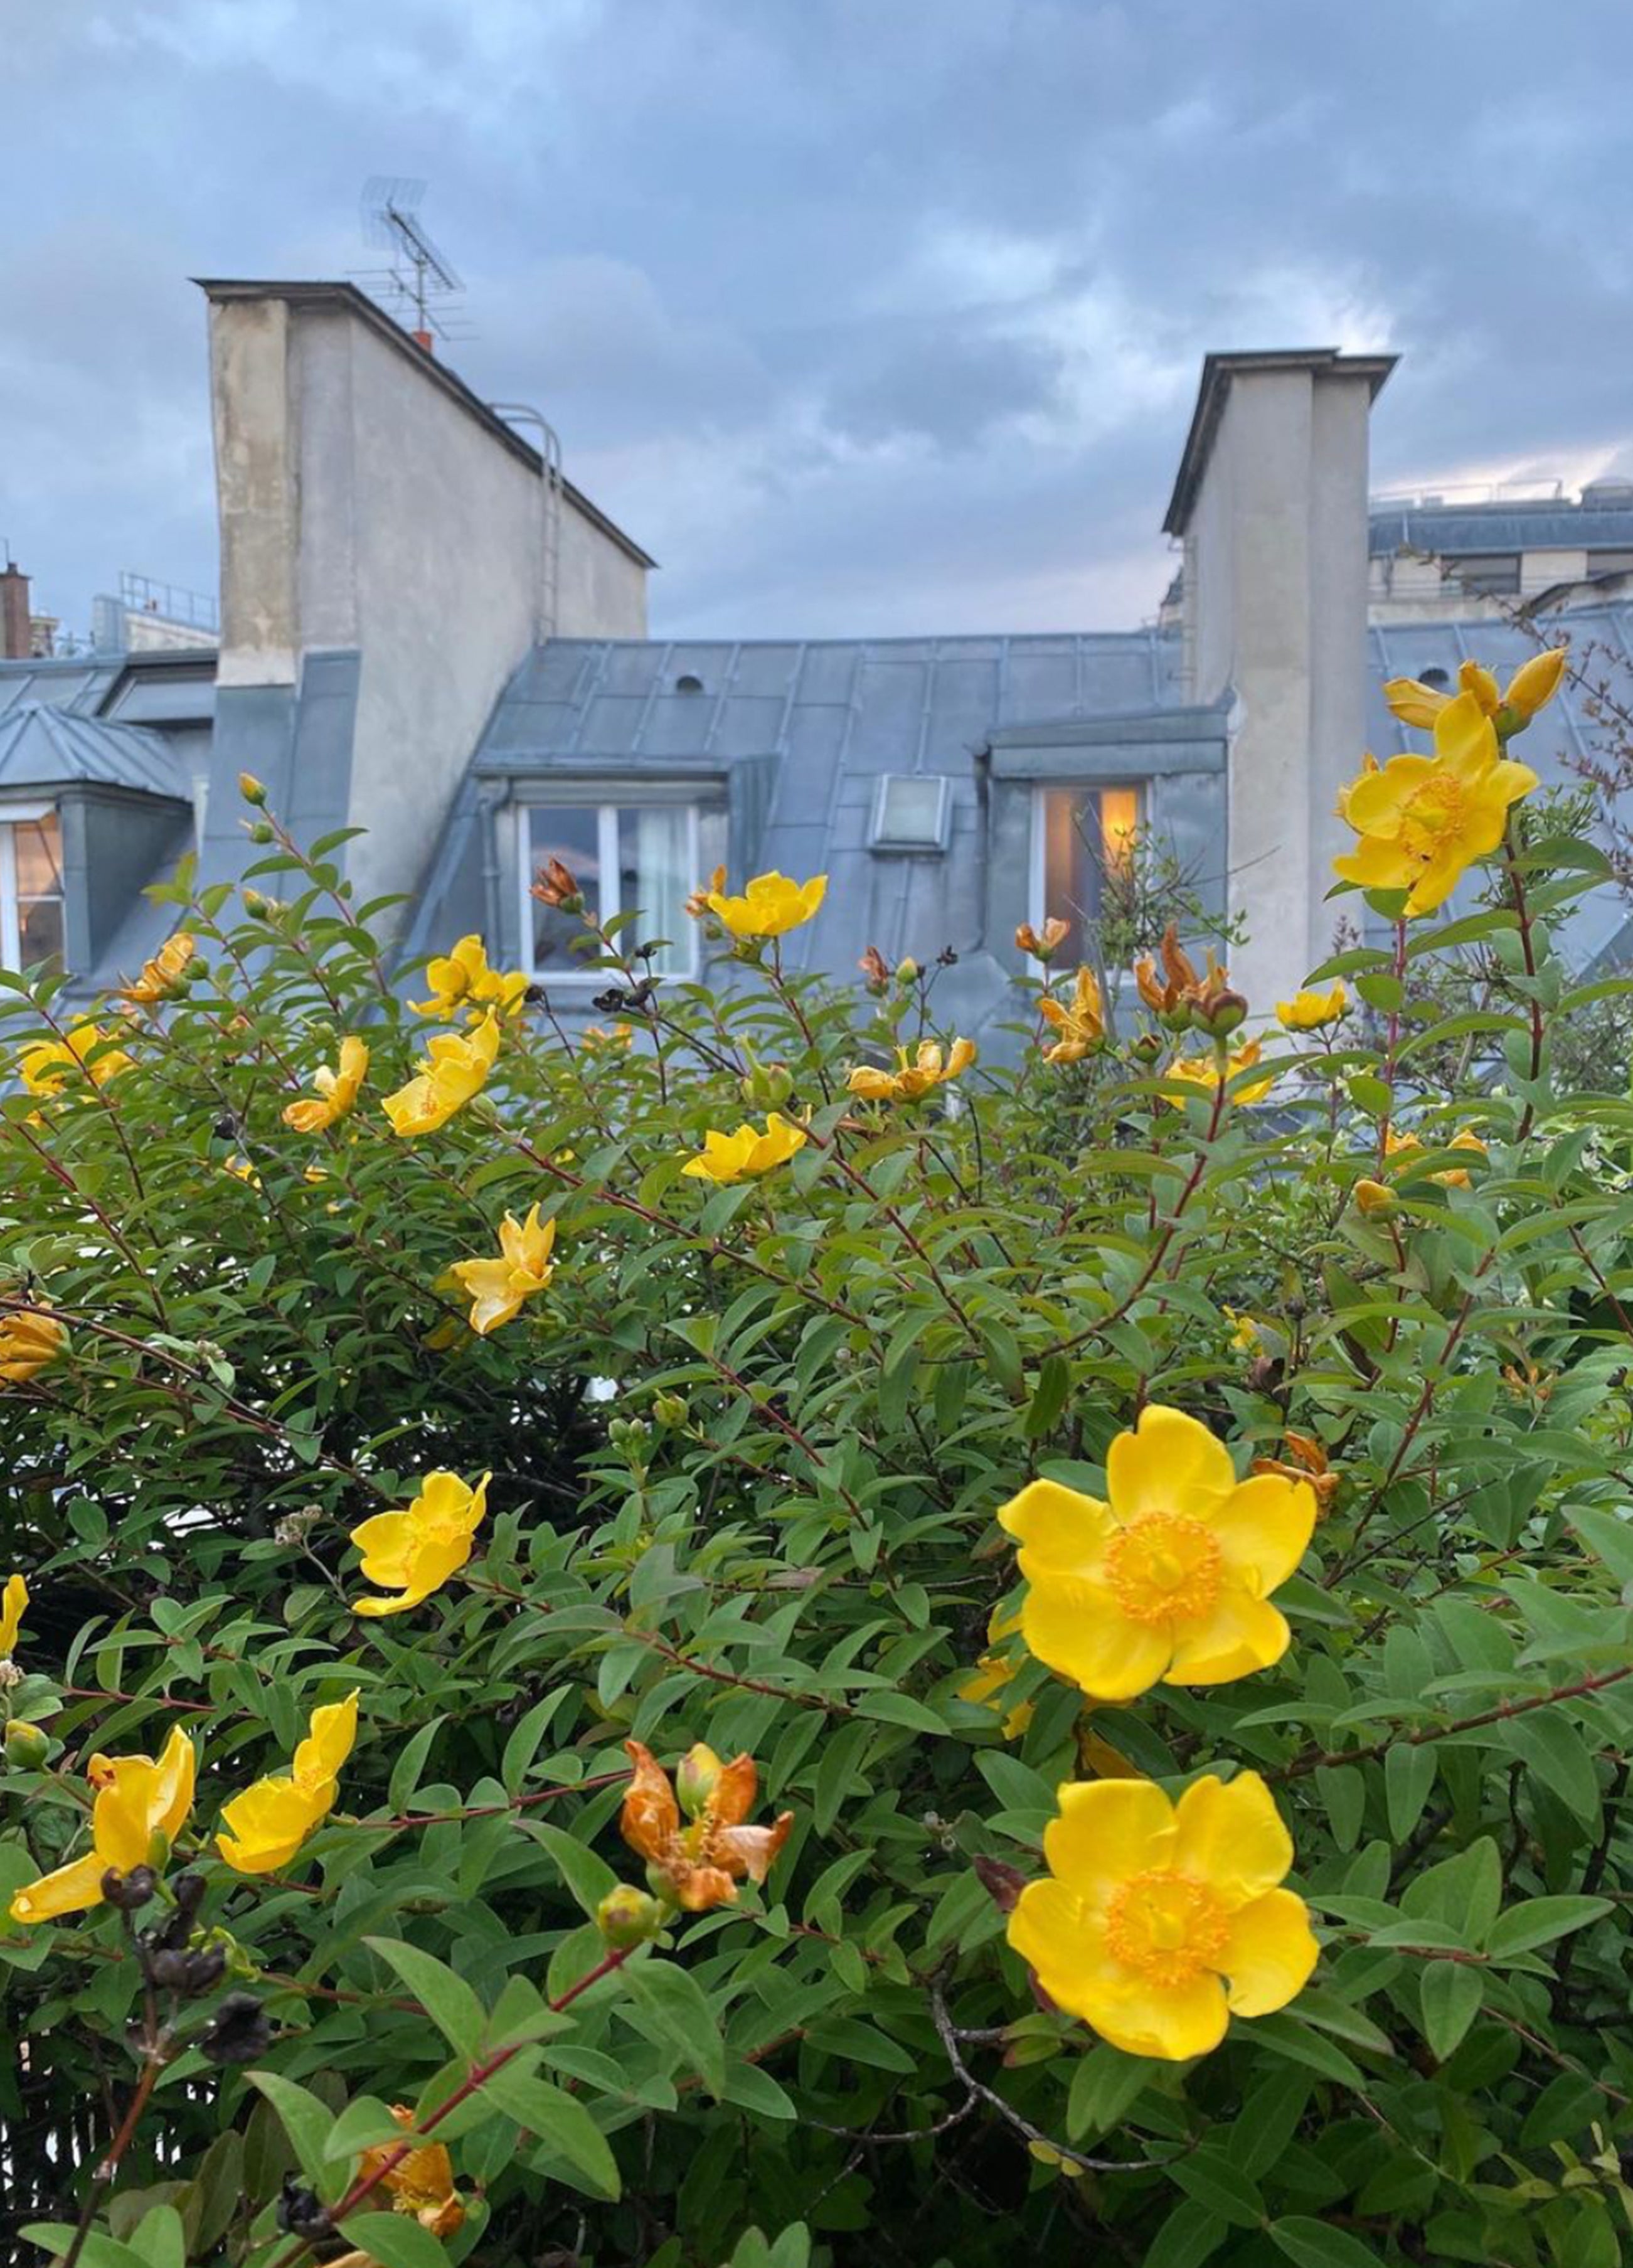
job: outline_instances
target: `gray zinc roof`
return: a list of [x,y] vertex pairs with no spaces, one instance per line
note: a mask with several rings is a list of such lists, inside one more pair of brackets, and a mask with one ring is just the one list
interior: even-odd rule
[[15,789],[85,782],[122,788],[175,800],[188,800],[191,788],[166,738],[158,732],[130,725],[107,723],[79,713],[76,709],[34,701],[14,703],[0,712],[0,788]]
[[1373,512],[1369,523],[1369,549],[1373,555],[1387,554],[1403,547],[1435,555],[1509,554],[1542,549],[1633,549],[1633,508],[1543,503],[1529,504],[1470,506],[1416,506]]
[[[733,846],[733,880],[739,858],[802,878],[825,870],[830,887],[821,915],[786,940],[792,966],[848,968],[864,942],[875,942],[887,958],[975,946],[981,932],[984,847],[974,756],[1001,727],[1095,717],[1138,718],[1178,704],[1181,641],[1172,633],[1139,632],[802,642],[556,641],[533,650],[507,687],[474,759],[477,776],[536,777],[607,767],[624,777],[759,769],[755,841]],[[942,774],[949,780],[950,833],[945,857],[882,856],[869,850],[870,818],[879,780],[886,773]],[[434,872],[416,931],[429,943],[438,934],[439,895]]]

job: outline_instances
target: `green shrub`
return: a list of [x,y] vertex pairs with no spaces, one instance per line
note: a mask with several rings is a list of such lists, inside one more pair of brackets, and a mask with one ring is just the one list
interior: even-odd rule
[[[966,1064],[911,1101],[851,1094],[847,1073],[936,1037],[936,972],[886,973],[850,994],[780,975],[775,944],[749,942],[730,996],[660,983],[603,937],[605,1038],[571,1041],[545,1003],[494,986],[492,1071],[444,1055],[445,1119],[409,1138],[387,1122],[432,1026],[401,1003],[334,866],[276,836],[255,880],[287,902],[175,890],[195,957],[157,972],[136,1012],[3,1104],[0,1330],[9,1553],[31,1590],[8,1686],[0,1888],[13,1895],[111,1837],[112,1898],[0,1933],[7,2025],[26,2055],[0,2083],[11,2221],[42,2255],[99,2268],[366,2256],[384,2263],[857,2264],[1492,2262],[1609,2268],[1627,2250],[1629,1644],[1629,1101],[1556,1086],[1550,1036],[1607,990],[1571,986],[1548,930],[1600,865],[1570,838],[1526,842],[1515,819],[1500,907],[1409,925],[1320,971],[1360,995],[1345,1023],[1276,1039],[1224,1086],[1234,1007],[1204,980],[1111,1051],[1055,1022],[1021,1037],[1019,1071]],[[1057,1813],[1102,1822],[1254,1771],[1286,1828],[1321,1956],[1311,1982],[1188,2060],[1125,2051],[1037,1995],[1006,1932]],[[1298,1572],[1274,1591],[1291,1645],[1239,1676],[1091,1698],[1039,1655],[1081,1653],[1107,1586],[1046,1572],[1039,1521],[1096,1517],[1034,1491],[1007,1516],[1037,1553],[1029,1616],[1001,1510],[1040,1481],[1099,1500],[1113,1441],[1140,1420],[1191,1474],[1168,1410],[1201,1422],[1235,1461],[1285,1469],[1244,1498],[1260,1526],[1320,1513]],[[710,1846],[641,1779],[653,1876],[618,1833],[633,1739],[673,1771],[696,1745],[758,1762],[758,1793],[693,1755],[680,1793],[787,1837]],[[773,1116],[805,1138],[768,1170],[722,1186],[685,1169],[714,1134]],[[21,1049],[67,1030],[54,983],[0,980],[0,1037]],[[284,1121],[350,1036],[370,1050],[357,1097]],[[185,1777],[106,1770],[180,1735],[198,1759],[188,1824]],[[1073,1907],[1054,1956],[1069,1997],[1098,1922]],[[350,1531],[413,1502],[435,1472],[428,1518],[372,1531],[364,1580]],[[449,1034],[464,1035],[470,962],[438,968]],[[1479,1005],[1447,998],[1448,968],[1480,951]],[[245,1873],[218,1854],[222,1807],[277,1780],[230,1822]],[[357,1620],[357,1602],[425,1587],[405,1610]],[[716,1904],[697,1870],[725,1854],[735,1896]],[[1424,1086],[1472,1038],[1462,1086]],[[473,1299],[517,1308],[476,1336]],[[1253,1872],[1231,1837],[1210,1863]]]

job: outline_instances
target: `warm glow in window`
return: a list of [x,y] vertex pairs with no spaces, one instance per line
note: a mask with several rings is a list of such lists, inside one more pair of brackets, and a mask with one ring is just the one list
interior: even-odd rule
[[1101,913],[1107,881],[1128,868],[1141,819],[1141,792],[1133,786],[1051,788],[1039,791],[1030,915],[1034,924],[1052,916],[1067,919],[1071,930],[1057,957],[1060,964],[1092,956],[1088,948],[1089,932]]

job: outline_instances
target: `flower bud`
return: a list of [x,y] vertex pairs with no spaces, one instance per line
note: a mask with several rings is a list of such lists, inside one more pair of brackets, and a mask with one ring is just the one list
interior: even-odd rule
[[682,1427],[689,1421],[689,1403],[682,1395],[668,1393],[659,1393],[654,1397],[653,1414],[659,1425],[671,1429]]
[[1158,1061],[1165,1050],[1163,1042],[1156,1033],[1141,1033],[1132,1042],[1129,1051],[1134,1059],[1142,1064],[1149,1065]]
[[903,985],[908,985],[917,981],[920,974],[919,963],[908,956],[899,962],[894,971],[895,982]]
[[632,1885],[618,1885],[601,1899],[596,1911],[596,1924],[607,1946],[613,1950],[629,1950],[655,1938],[664,1926],[664,1911],[655,1896]]
[[1357,1206],[1365,1216],[1386,1215],[1394,1209],[1394,1194],[1387,1188],[1373,1179],[1362,1178],[1354,1184],[1353,1195]]
[[268,792],[263,784],[246,770],[238,775],[238,785],[240,794],[246,802],[257,806],[264,806]]
[[704,1813],[712,1796],[722,1769],[721,1758],[708,1744],[697,1743],[683,1756],[675,1776],[675,1791],[680,1806],[688,1818],[695,1820]]
[[1509,682],[1497,721],[1497,731],[1502,738],[1524,728],[1539,710],[1554,696],[1564,674],[1569,650],[1562,646],[1547,650],[1533,657],[1518,670]]
[[18,1770],[34,1769],[44,1763],[50,1749],[50,1738],[40,1726],[20,1719],[12,1719],[6,1725],[4,1746],[6,1763]]
[[276,839],[275,830],[269,822],[263,820],[254,822],[248,828],[251,843],[262,845],[272,843]]
[[741,1081],[740,1087],[746,1101],[753,1108],[780,1108],[789,1101],[793,1088],[792,1074],[783,1064],[760,1064],[756,1062],[748,1076]]
[[1224,1040],[1240,1027],[1248,1012],[1248,1003],[1241,994],[1221,985],[1207,987],[1190,1003],[1194,1027],[1216,1040]]

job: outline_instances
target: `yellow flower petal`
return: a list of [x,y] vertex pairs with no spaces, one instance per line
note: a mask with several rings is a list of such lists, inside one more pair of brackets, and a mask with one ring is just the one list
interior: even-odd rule
[[13,1896],[9,1911],[11,1918],[22,1924],[35,1924],[90,1909],[102,1903],[100,1883],[110,1862],[93,1851],[20,1889]]
[[1210,1882],[1235,1909],[1262,1896],[1280,1883],[1292,1866],[1292,1840],[1261,1776],[1255,1771],[1239,1773],[1228,1785],[1210,1775],[1191,1785],[1175,1806],[1175,1837],[1172,1866]]
[[1232,2011],[1245,2017],[1261,2016],[1286,2006],[1304,1987],[1319,1960],[1319,1948],[1310,1927],[1308,1910],[1301,1897],[1284,1889],[1274,1889],[1236,1911],[1220,1964],[1229,1981],[1228,1998]]
[[1102,1565],[1106,1546],[1115,1531],[1115,1523],[1107,1504],[1059,1484],[1040,1480],[1031,1483],[997,1511],[998,1522],[1020,1543],[1028,1575],[1063,1573],[1088,1576]]
[[1113,1513],[1121,1523],[1151,1512],[1170,1513],[1204,1521],[1237,1484],[1230,1454],[1199,1421],[1182,1412],[1152,1403],[1142,1411],[1135,1431],[1120,1433],[1111,1445],[1107,1460],[1107,1484]]
[[1316,1500],[1313,1491],[1306,1485],[1274,1476],[1255,1476],[1238,1484],[1228,1498],[1211,1513],[1209,1523],[1222,1549],[1226,1571],[1243,1580],[1261,1597],[1268,1596],[1295,1571],[1308,1547],[1316,1521]]
[[1166,1670],[1173,1650],[1169,1627],[1135,1621],[1125,1615],[1111,1592],[1102,1585],[1063,1576],[1049,1576],[1033,1584],[1023,1609],[1023,1635],[1032,1654],[1100,1700],[1129,1699],[1149,1689]]
[[318,1792],[304,1788],[290,1778],[275,1778],[261,1780],[224,1807],[221,1816],[224,1833],[217,1833],[217,1845],[222,1858],[238,1872],[252,1874],[276,1872],[287,1866],[327,1814],[329,1803],[319,1800]]
[[1228,2027],[1229,2011],[1225,1993],[1218,1977],[1204,1971],[1181,1985],[1158,1986],[1138,1977],[1112,1980],[1092,1977],[1085,1979],[1076,2007],[1070,1999],[1062,2002],[1088,2022],[1111,2044],[1124,2053],[1169,2061],[1186,2061],[1209,2053],[1219,2045]]
[[1291,1631],[1284,1616],[1274,1606],[1234,1585],[1225,1584],[1210,1612],[1200,1621],[1175,1624],[1173,1654],[1165,1680],[1173,1684],[1198,1685],[1220,1683],[1252,1675],[1280,1660],[1291,1642]]
[[1132,1875],[1171,1865],[1175,1835],[1175,1807],[1153,1782],[1131,1778],[1104,1778],[1093,1781],[1065,1784],[1058,1790],[1059,1815],[1045,1830],[1044,1852],[1052,1874],[1081,1900],[1088,1913],[1100,1914],[1117,1887]]

